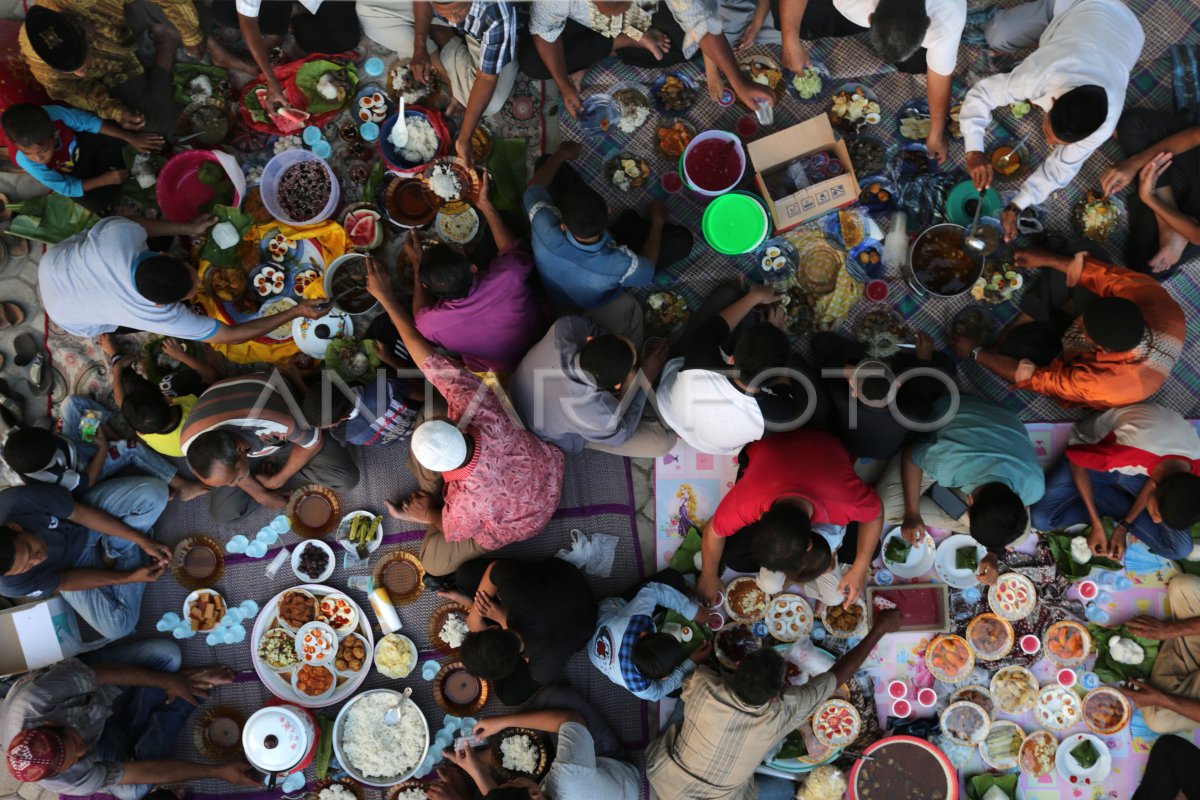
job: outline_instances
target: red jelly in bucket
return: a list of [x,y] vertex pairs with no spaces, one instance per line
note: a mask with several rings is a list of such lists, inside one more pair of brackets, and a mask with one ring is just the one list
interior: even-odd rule
[[741,180],[746,164],[745,152],[738,138],[732,134],[721,131],[708,131],[697,136],[688,146],[684,153],[681,167],[684,180],[691,189],[704,196],[715,197],[733,189]]

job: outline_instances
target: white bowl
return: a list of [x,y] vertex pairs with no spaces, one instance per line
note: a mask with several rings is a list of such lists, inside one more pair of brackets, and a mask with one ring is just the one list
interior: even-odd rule
[[356,638],[363,642],[365,647],[365,659],[361,668],[356,671],[338,669],[336,665],[336,649],[333,667],[336,674],[340,676],[349,678],[354,677],[362,673],[369,671],[373,660],[372,646],[359,633],[350,633],[345,638],[338,642],[338,648],[351,639]]
[[[338,178],[326,161],[306,150],[297,149],[285,151],[276,155],[265,165],[260,181],[260,195],[264,206],[275,219],[294,227],[313,225],[324,221],[331,217],[337,208],[340,197],[340,186]],[[279,204],[278,199],[279,180],[288,168],[303,161],[312,161],[320,165],[327,173],[330,180],[330,195],[324,208],[309,220],[294,220],[288,217]]]
[[[317,621],[308,623],[301,627],[296,635],[295,641],[296,651],[301,665],[307,664],[314,665],[330,665],[334,661],[339,640],[335,630],[324,622]],[[303,653],[304,637],[310,633],[321,633],[331,641],[331,648],[326,654],[320,655],[310,661],[306,660]]]
[[[225,612],[228,613],[228,603],[220,593],[213,589],[200,589],[191,592],[185,599],[183,606],[183,621],[190,623],[190,608],[193,602],[198,599],[200,595],[205,594],[217,595],[225,605]],[[219,627],[221,621],[224,617],[224,613],[211,628],[195,631],[198,633],[207,633]]]
[[405,781],[412,777],[428,752],[430,742],[428,721],[425,716],[415,704],[423,724],[425,736],[425,742],[421,756],[409,771],[400,775],[383,777],[365,777],[352,764],[342,747],[343,730],[347,713],[357,703],[369,696],[380,693],[387,693],[397,704],[404,698],[403,694],[390,689],[374,689],[355,696],[348,701],[338,713],[333,726],[332,739],[333,749],[339,763],[351,777],[363,784],[375,787],[388,787]]
[[[380,639],[374,648],[373,661],[375,669],[382,675],[391,679],[402,679],[408,677],[416,667],[419,659],[419,652],[412,640],[403,634],[395,633],[390,633]],[[408,672],[403,673],[393,672],[382,666],[379,661],[379,652],[386,642],[396,641],[406,648],[413,658],[413,663]]]
[[292,674],[291,681],[292,690],[299,697],[304,698],[315,703],[328,698],[338,689],[337,676],[331,665],[308,665],[329,671],[333,678],[330,686],[325,692],[320,695],[311,695],[307,694],[298,688],[297,681],[303,664],[297,666]]
[[[356,553],[356,545],[350,542],[348,538],[350,526],[355,518],[360,517],[374,518],[380,515],[364,510],[357,510],[350,512],[343,517],[335,532],[335,539],[347,552]],[[374,536],[367,544],[368,555],[374,553],[381,546],[383,535],[383,524],[381,521]]]
[[[291,557],[291,568],[297,579],[303,582],[322,583],[330,578],[336,567],[336,558],[331,548],[324,541],[313,539],[301,541],[294,550]],[[317,576],[311,576],[300,571],[299,565],[302,552],[310,548],[315,548],[324,551],[328,557],[328,563],[326,569]]]

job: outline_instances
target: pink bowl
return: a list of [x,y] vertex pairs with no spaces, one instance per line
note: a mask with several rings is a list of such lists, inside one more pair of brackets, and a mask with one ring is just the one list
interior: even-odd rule
[[[207,162],[220,163],[212,152],[205,150],[191,150],[172,155],[164,165],[158,176],[155,189],[157,202],[164,217],[173,222],[188,222],[200,215],[200,208],[213,199],[213,188],[201,182],[198,177],[200,166]],[[241,198],[235,190],[232,206],[239,206]]]

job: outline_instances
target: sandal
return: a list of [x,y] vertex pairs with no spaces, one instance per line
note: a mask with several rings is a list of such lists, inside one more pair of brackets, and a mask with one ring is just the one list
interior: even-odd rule
[[0,418],[10,429],[24,422],[24,411],[23,406],[9,395],[10,389],[6,381],[0,380]]
[[34,394],[45,394],[49,388],[51,375],[46,362],[45,354],[39,347],[35,338],[30,333],[22,333],[15,338],[14,345],[17,353],[14,364],[25,369]]
[[25,314],[21,307],[15,303],[11,302],[4,302],[0,304],[0,330],[4,330],[22,324],[25,319]]

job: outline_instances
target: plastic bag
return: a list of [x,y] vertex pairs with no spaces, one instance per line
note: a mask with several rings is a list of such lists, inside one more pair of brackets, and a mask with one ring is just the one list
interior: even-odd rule
[[847,780],[841,770],[829,765],[824,765],[812,770],[797,791],[795,800],[839,800],[847,790]]
[[555,555],[587,573],[599,577],[607,577],[611,574],[618,537],[606,534],[585,534],[575,528],[571,532],[572,546],[561,550]]
[[777,594],[782,592],[787,582],[787,578],[785,574],[781,572],[775,571],[762,567],[759,571],[755,581],[759,588],[770,596]]
[[829,671],[834,663],[834,658],[827,653],[817,649],[808,637],[804,637],[792,645],[786,654],[786,659],[797,666],[805,673],[811,676],[821,675]]

